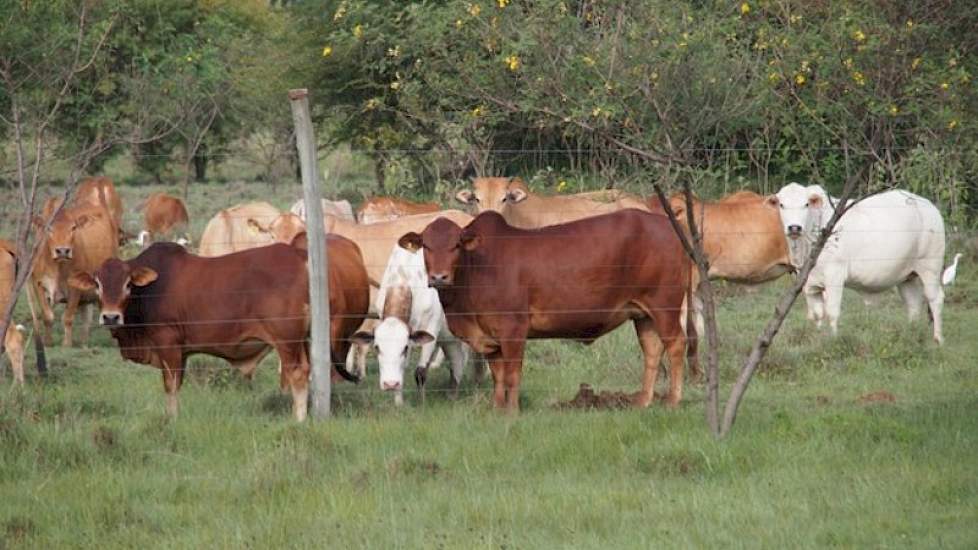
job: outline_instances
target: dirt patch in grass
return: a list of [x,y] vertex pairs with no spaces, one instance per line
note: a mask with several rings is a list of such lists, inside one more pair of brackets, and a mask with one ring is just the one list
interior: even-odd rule
[[883,390],[879,390],[860,396],[856,401],[860,404],[887,403],[893,403],[896,401],[896,397],[890,392]]
[[593,390],[589,384],[582,383],[575,397],[569,401],[559,402],[556,406],[561,409],[622,409],[630,407],[632,403],[630,395],[620,391],[604,391],[597,393]]

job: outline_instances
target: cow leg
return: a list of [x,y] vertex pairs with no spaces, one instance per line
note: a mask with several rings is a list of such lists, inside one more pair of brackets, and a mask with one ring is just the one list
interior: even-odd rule
[[443,344],[442,348],[449,359],[451,367],[452,390],[451,399],[457,399],[461,380],[466,360],[463,345],[459,340],[453,340]]
[[485,355],[472,352],[474,353],[469,353],[470,358],[473,362],[474,384],[477,386],[481,386],[485,379],[485,375],[488,367]]
[[10,362],[15,384],[24,385],[24,379],[23,361],[24,357],[24,340],[23,333],[11,323],[7,330],[4,340],[4,345],[5,351]]
[[642,388],[632,398],[633,405],[642,408],[648,407],[653,400],[655,385],[659,370],[659,366],[664,348],[663,343],[656,331],[654,323],[650,317],[643,317],[634,321],[635,328],[643,354],[644,362],[644,369],[642,379]]
[[807,319],[815,323],[817,328],[821,328],[825,314],[824,293],[822,289],[814,287],[806,287],[804,292],[807,308]]
[[281,383],[283,387],[287,385],[291,388],[293,399],[293,413],[297,421],[301,422],[305,420],[308,408],[308,387],[310,371],[310,366],[301,346],[289,345],[275,347],[281,362]]
[[[521,381],[523,359],[525,346],[525,335],[515,335],[511,337],[503,339],[500,345],[501,355],[500,362],[505,386],[505,406],[506,412],[514,414],[519,412],[519,389]],[[499,379],[496,383],[496,398],[495,403],[498,408],[503,405],[499,390]],[[497,369],[493,367],[494,377]]]
[[84,304],[81,306],[83,313],[82,312],[83,320],[83,325],[81,339],[81,343],[83,347],[87,347],[89,341],[92,323],[94,315],[94,304]]
[[53,330],[55,315],[51,303],[46,292],[42,286],[38,284],[36,294],[41,311],[43,329],[42,334],[43,341],[46,346],[53,346]]
[[923,307],[924,299],[924,291],[922,281],[917,277],[912,277],[911,279],[899,284],[898,289],[907,309],[909,322],[913,322],[919,317]]
[[166,411],[168,415],[175,418],[178,413],[178,393],[182,383],[185,369],[184,359],[180,350],[160,349],[158,360],[162,369],[162,373],[164,388],[166,395]]
[[81,296],[79,291],[73,289],[69,291],[67,304],[63,314],[62,321],[64,329],[63,343],[61,344],[65,347],[72,347],[73,343],[73,328],[74,320],[79,304]]
[[944,297],[943,287],[938,277],[939,271],[935,273],[921,278],[924,295],[927,299],[933,322],[933,339],[939,344],[943,344],[942,325],[942,312]]

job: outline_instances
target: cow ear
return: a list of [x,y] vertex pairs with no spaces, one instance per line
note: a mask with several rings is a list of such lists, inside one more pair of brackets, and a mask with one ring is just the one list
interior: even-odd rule
[[814,208],[821,207],[822,203],[822,199],[820,195],[816,194],[812,194],[808,200],[808,206]]
[[409,232],[401,237],[398,241],[398,245],[407,251],[414,252],[422,248],[422,236],[415,232]]
[[292,239],[289,244],[293,247],[302,250],[308,250],[308,236],[306,231],[301,231],[295,235]]
[[96,288],[96,281],[91,275],[85,272],[80,271],[74,273],[69,277],[67,282],[70,287],[82,291],[90,291]]
[[351,341],[356,344],[361,345],[368,346],[374,342],[374,336],[372,333],[364,331],[358,331],[351,336]]
[[435,341],[435,337],[428,332],[421,330],[415,331],[410,335],[410,340],[413,344],[418,345],[424,345]]
[[462,247],[467,251],[472,251],[478,248],[481,243],[481,237],[477,235],[470,233],[463,233],[460,237],[459,241]]
[[523,189],[517,188],[509,191],[505,198],[505,202],[513,204],[521,202],[527,198],[527,193]]
[[141,287],[145,286],[157,280],[158,276],[158,272],[146,267],[139,267],[132,272],[130,280],[134,286]]
[[780,206],[780,202],[777,196],[772,194],[765,198],[765,203],[768,205],[776,208]]
[[473,204],[476,202],[476,198],[474,194],[471,190],[465,189],[457,192],[455,196],[457,201],[463,204]]

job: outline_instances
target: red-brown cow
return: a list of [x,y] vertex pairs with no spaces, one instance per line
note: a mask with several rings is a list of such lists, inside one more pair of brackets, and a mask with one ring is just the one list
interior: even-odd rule
[[186,231],[189,221],[189,217],[186,207],[181,199],[164,193],[154,193],[146,201],[143,207],[144,221],[144,230],[140,234],[140,246],[147,246],[160,236],[172,238],[176,233]]
[[422,234],[408,233],[398,243],[408,250],[423,249],[430,285],[438,289],[451,331],[478,352],[486,354],[495,381],[494,405],[516,411],[525,344],[528,338],[567,338],[589,343],[628,320],[633,320],[644,356],[644,371],[641,390],[632,398],[637,407],[649,406],[664,348],[668,352],[672,381],[666,404],[674,407],[681,401],[684,351],[687,343],[684,321],[695,273],[666,217],[629,209],[617,212],[535,230],[514,229],[496,212],[484,212],[463,229],[447,219],[437,219],[425,228]]
[[[308,281],[305,250],[290,245],[276,244],[208,259],[193,255],[174,243],[156,243],[131,261],[109,259],[92,275],[83,272],[72,275],[69,283],[81,289],[97,289],[101,303],[100,323],[110,328],[125,359],[161,368],[167,399],[167,412],[174,416],[178,409],[177,394],[182,382],[187,356],[202,353],[223,358],[234,366],[251,370],[273,346],[281,362],[280,384],[291,387],[295,419],[302,421],[306,416],[310,367],[306,339],[309,329]],[[339,373],[349,376],[342,367],[350,339],[368,309],[368,281],[358,250],[352,242],[336,237],[329,239],[330,269],[330,309],[333,320],[332,356]]]

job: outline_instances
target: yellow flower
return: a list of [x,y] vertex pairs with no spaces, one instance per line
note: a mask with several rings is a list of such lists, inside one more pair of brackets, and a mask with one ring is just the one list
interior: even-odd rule
[[357,24],[353,29],[352,33],[353,33],[354,37],[358,39],[362,38],[363,34],[363,28],[361,24]]
[[806,78],[803,74],[799,73],[795,75],[795,82],[798,86],[802,86],[806,83],[807,79]]
[[186,58],[187,63],[188,62],[192,62],[193,61],[193,57],[188,55]]
[[335,12],[333,17],[333,21],[337,21],[341,19],[345,16],[346,12],[346,2],[342,2]]
[[322,55],[323,57],[327,57],[331,56],[333,52],[333,48],[332,47],[328,45],[324,47],[322,51]]
[[773,83],[774,82],[778,81],[780,79],[780,75],[778,73],[774,72],[769,72],[768,75],[768,80]]
[[751,8],[748,2],[742,2],[740,6],[740,13],[743,15],[748,15],[751,10]]
[[942,82],[940,85],[941,89],[944,90],[948,90],[949,88],[949,83],[947,82]]
[[481,6],[477,4],[469,4],[468,7],[468,12],[471,16],[475,17],[479,15],[481,12]]
[[566,189],[567,185],[567,181],[565,180],[560,180],[558,183],[557,188],[557,192],[562,192]]
[[852,36],[854,40],[858,42],[862,42],[866,40],[866,35],[861,30],[857,30],[853,32]]
[[948,61],[948,66],[951,67],[955,67],[957,64],[957,59],[952,57]]
[[958,122],[957,120],[952,119],[948,124],[947,126],[949,130],[952,130],[957,126]]
[[399,46],[395,46],[394,48],[388,48],[387,52],[387,56],[389,57],[396,58],[400,56]]
[[595,64],[595,60],[589,56],[583,56],[582,61],[588,66],[594,66]]
[[912,29],[914,25],[914,21],[912,19],[908,19],[906,22],[906,25],[908,29]]
[[505,58],[505,62],[508,67],[510,71],[517,71],[521,65],[521,61],[519,57],[515,55],[511,55]]
[[796,23],[800,22],[802,20],[802,16],[798,15],[792,15],[790,16],[789,17],[789,22],[793,24]]
[[376,98],[370,98],[365,104],[364,109],[368,111],[376,109],[380,105],[380,101]]
[[854,63],[852,57],[848,58],[843,61],[843,64],[846,68],[850,69],[853,67]]
[[461,19],[457,19],[455,22],[455,26],[460,29],[463,25],[464,24],[462,20]]
[[600,115],[602,113],[602,109],[599,107],[595,107],[592,111],[592,116],[596,117]]
[[912,60],[911,66],[912,70],[915,70],[919,66],[922,61],[922,58],[918,57]]
[[510,2],[510,0],[497,0],[497,4],[500,9],[505,8]]
[[485,113],[485,111],[484,107],[480,105],[471,110],[471,114],[472,116],[477,118],[481,116]]
[[400,82],[396,80],[390,83],[390,89],[397,91],[400,87]]
[[890,105],[889,110],[889,114],[893,116],[897,115],[899,111],[898,107],[895,105]]
[[852,71],[852,77],[854,81],[855,81],[857,85],[861,86],[865,85],[865,77],[861,72],[857,71]]

